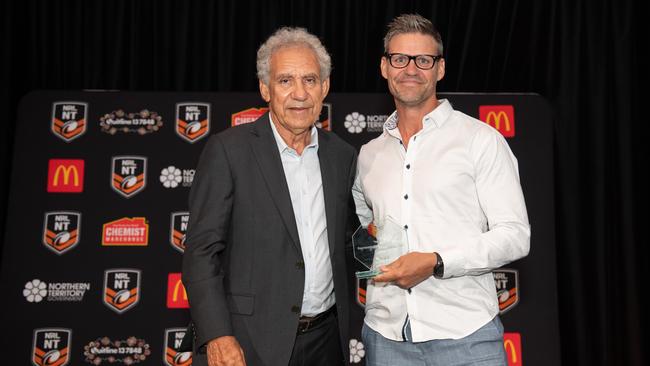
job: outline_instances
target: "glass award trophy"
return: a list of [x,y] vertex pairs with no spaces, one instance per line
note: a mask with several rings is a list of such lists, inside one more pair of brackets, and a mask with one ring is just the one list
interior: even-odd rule
[[365,279],[374,277],[381,273],[378,267],[391,263],[407,252],[407,238],[405,229],[390,218],[387,218],[382,224],[376,227],[376,235],[372,223],[367,229],[361,226],[354,232],[352,240],[354,258],[364,266],[366,270],[356,272],[356,277],[360,279]]

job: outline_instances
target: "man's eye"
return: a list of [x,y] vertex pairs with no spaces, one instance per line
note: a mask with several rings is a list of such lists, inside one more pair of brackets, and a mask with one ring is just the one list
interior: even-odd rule
[[316,83],[316,79],[312,77],[313,78],[306,78],[305,81],[307,84],[314,84]]

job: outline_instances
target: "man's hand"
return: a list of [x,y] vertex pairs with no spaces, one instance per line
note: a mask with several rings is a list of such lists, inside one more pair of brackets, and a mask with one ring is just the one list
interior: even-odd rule
[[382,273],[372,279],[376,282],[391,282],[404,289],[409,289],[415,286],[424,280],[432,276],[434,267],[437,261],[437,257],[436,253],[431,253],[411,252],[400,257],[392,263],[379,268]]
[[214,339],[209,342],[207,346],[207,358],[209,366],[246,366],[243,350],[234,336],[223,336]]

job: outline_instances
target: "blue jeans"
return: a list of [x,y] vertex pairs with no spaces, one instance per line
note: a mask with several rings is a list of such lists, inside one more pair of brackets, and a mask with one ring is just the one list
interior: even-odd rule
[[[414,343],[410,341],[399,342],[387,339],[369,327],[364,323],[362,330],[362,338],[366,351],[366,357],[365,361],[367,366],[452,366],[459,365],[494,366],[507,366],[506,356],[503,344],[503,327],[497,315],[494,319],[473,333],[463,338],[455,340],[451,339],[436,340]],[[406,338],[411,339],[410,322],[405,329]]]

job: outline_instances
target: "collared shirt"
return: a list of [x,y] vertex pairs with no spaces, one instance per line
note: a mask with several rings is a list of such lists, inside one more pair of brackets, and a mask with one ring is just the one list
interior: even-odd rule
[[365,323],[388,339],[403,341],[402,330],[408,315],[413,342],[466,337],[489,321],[499,312],[492,270],[528,254],[529,248],[530,228],[518,174],[517,162],[503,137],[489,125],[453,109],[448,100],[441,100],[439,105],[423,118],[423,128],[409,139],[406,150],[397,127],[399,122],[395,111],[387,120],[382,134],[362,147],[358,160],[358,171],[353,191],[358,215],[363,226],[373,221],[382,222],[390,217],[405,228],[409,252],[438,252],[445,263],[443,279],[430,277],[408,291],[391,284],[374,284],[368,281]]
[[318,133],[316,127],[311,128],[310,144],[304,148],[301,156],[294,149],[288,146],[279,134],[272,120],[271,125],[281,158],[285,176],[289,190],[305,266],[305,281],[301,315],[314,316],[330,308],[335,302],[333,275],[330,258],[322,180],[318,155]]

